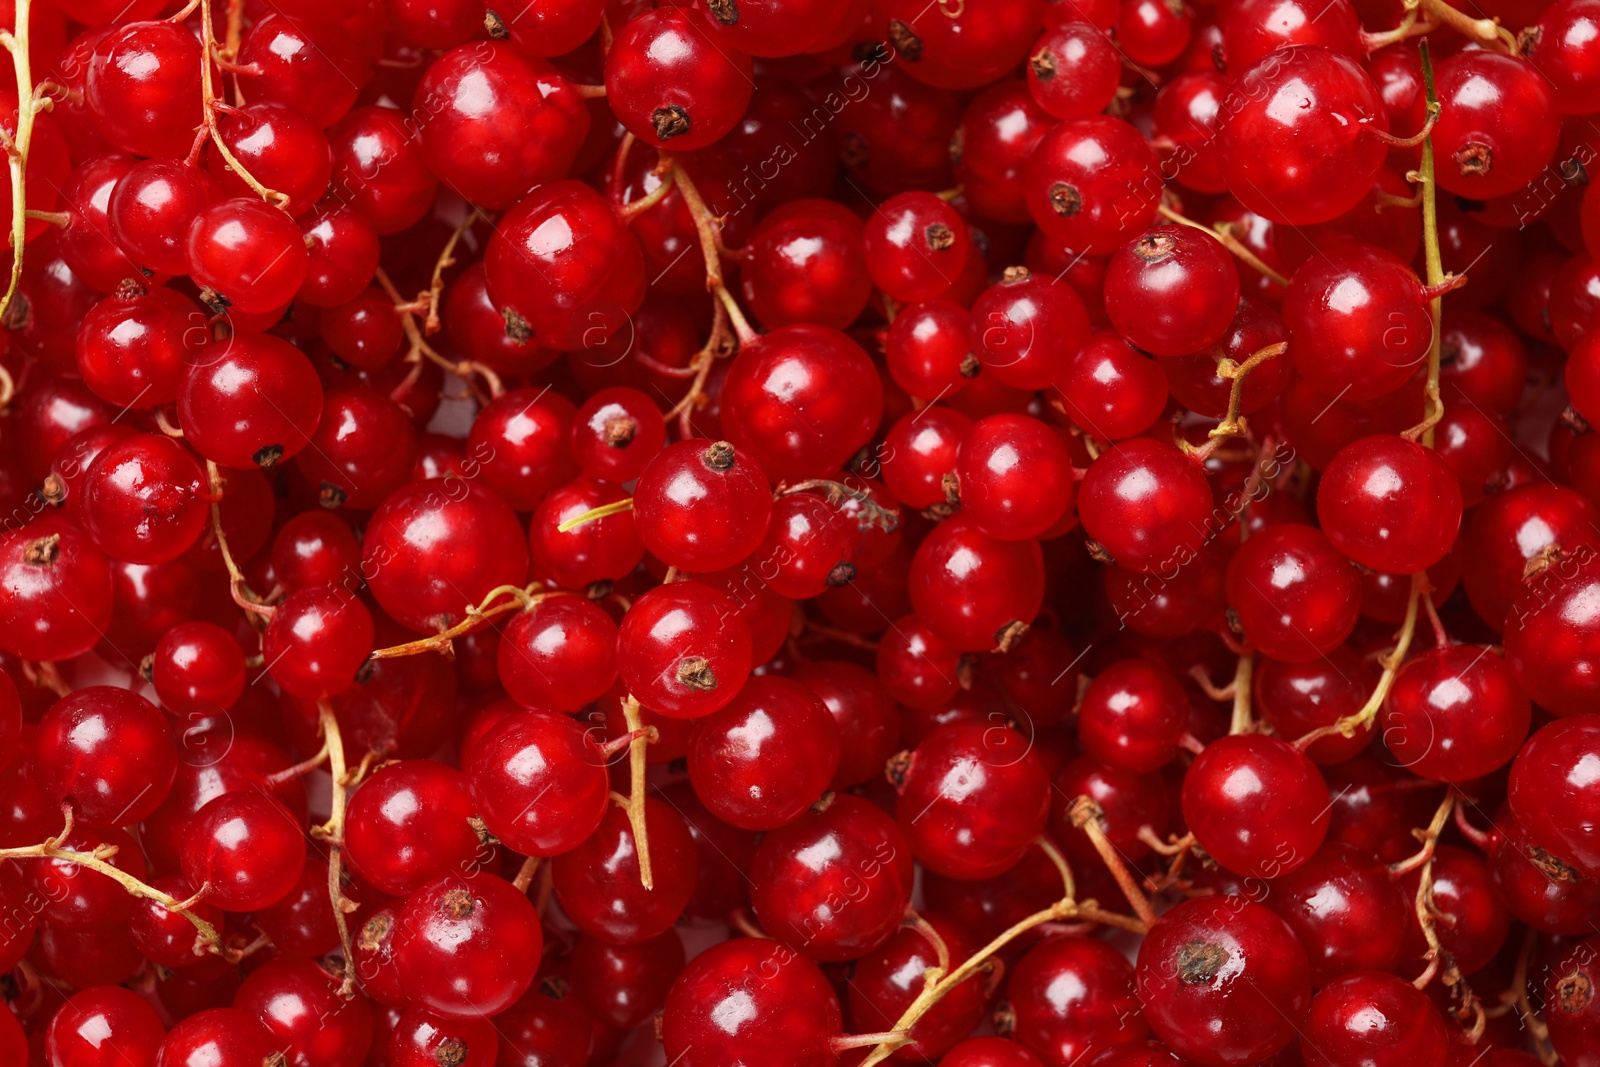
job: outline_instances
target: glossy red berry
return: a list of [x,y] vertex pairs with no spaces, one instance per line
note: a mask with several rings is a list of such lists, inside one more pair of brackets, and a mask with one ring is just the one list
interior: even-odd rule
[[666,933],[678,921],[694,892],[696,846],[682,818],[667,804],[649,797],[645,802],[644,818],[650,846],[652,877],[650,889],[644,887],[634,833],[626,810],[611,804],[594,833],[576,848],[552,860],[552,885],[564,912],[583,933],[617,944],[639,944]]
[[1347,556],[1369,569],[1407,575],[1433,566],[1450,550],[1460,525],[1461,495],[1459,483],[1437,452],[1397,436],[1377,435],[1356,441],[1342,449],[1324,473],[1318,492],[1318,511],[1329,539]]
[[751,636],[733,601],[711,587],[698,582],[677,582],[652,589],[635,601],[620,626],[617,652],[619,675],[629,691],[650,709],[675,718],[698,718],[724,707],[738,695],[751,672]]
[[1147,1032],[1135,991],[1134,970],[1123,954],[1104,942],[1083,936],[1054,937],[1026,953],[1010,976],[1010,1009],[1016,1020],[1014,1037],[1050,1064],[1094,1059],[1100,1054],[1127,1043],[1141,1042]]
[[1048,237],[1081,253],[1112,252],[1154,216],[1162,184],[1156,159],[1146,140],[1129,123],[1105,115],[1062,121],[1041,139],[1028,163],[1024,179],[1026,205],[1033,220]]
[[1045,423],[1025,415],[1000,414],[981,419],[969,428],[961,441],[954,469],[962,513],[986,534],[1008,541],[1019,541],[1041,536],[1054,527],[1071,507],[1075,483],[1072,457],[1061,435]]
[[720,570],[738,563],[755,550],[766,532],[772,509],[771,492],[765,475],[746,450],[725,442],[681,441],[659,451],[640,474],[634,495],[634,510],[639,536],[648,550],[668,564],[693,572]]
[[1291,927],[1310,960],[1311,983],[1321,987],[1337,976],[1360,971],[1393,971],[1405,960],[1412,901],[1405,897],[1385,866],[1359,847],[1330,840],[1307,862],[1289,874],[1273,880],[1260,899]]
[[1269,657],[1290,662],[1311,661],[1334,650],[1349,636],[1357,621],[1361,600],[1361,578],[1355,567],[1316,528],[1296,523],[1275,525],[1246,540],[1228,564],[1226,584],[1228,603],[1245,638]]
[[912,302],[930,299],[947,291],[959,276],[972,245],[965,225],[954,209],[941,198],[927,192],[908,192],[897,195],[879,205],[867,223],[863,237],[866,267],[878,288],[898,301]]
[[609,804],[609,785],[598,739],[570,716],[551,713],[527,711],[511,713],[484,733],[465,755],[462,766],[476,811],[490,833],[516,852],[532,857],[568,852],[596,830]]
[[248,1012],[232,1007],[211,1007],[193,1013],[176,1023],[163,1040],[157,1058],[160,1067],[202,1067],[206,1065],[237,1065],[252,1067],[258,1062],[268,1062],[280,1052],[277,1037]]
[[1533,64],[1523,59],[1494,52],[1480,54],[1463,52],[1439,62],[1436,75],[1437,91],[1442,107],[1433,135],[1440,161],[1437,173],[1441,187],[1455,194],[1485,200],[1517,191],[1539,174],[1554,152],[1560,138],[1560,117],[1550,82]]
[[1162,665],[1139,659],[1125,659],[1112,664],[1095,676],[1080,700],[1078,723],[1079,741],[1086,753],[1109,767],[1137,774],[1158,770],[1177,756],[1177,745],[1188,724],[1188,699],[1176,678]]
[[1071,288],[1030,273],[1026,268],[1008,268],[1001,281],[988,289],[973,303],[971,318],[971,347],[984,371],[1006,386],[1023,389],[1039,389],[1060,381],[1068,364],[1088,336],[1090,323],[1082,301]]
[[667,8],[639,14],[622,27],[606,55],[605,72],[607,102],[627,130],[650,146],[684,152],[710,145],[732,129],[743,114],[754,88],[748,55],[715,45],[708,20],[697,7]]
[[973,880],[997,876],[1014,866],[1046,823],[1049,806],[1049,781],[1029,741],[1006,725],[976,722],[951,725],[936,732],[913,751],[901,777],[896,812],[914,855],[927,868],[948,877]]
[[168,733],[167,722],[155,706],[131,691],[109,686],[94,686],[76,691],[55,704],[40,723],[34,742],[34,767],[40,786],[57,804],[71,804],[76,818],[89,826],[124,826],[139,822],[154,811],[165,798],[176,771],[177,757]]
[[1186,1060],[1209,1067],[1238,1067],[1268,1058],[1294,1041],[1312,999],[1306,956],[1286,923],[1265,907],[1239,896],[1215,896],[1185,901],[1167,913],[1140,945],[1136,967],[1137,988],[1145,1020],[1172,1051]]
[[513,1004],[530,986],[537,968],[543,941],[538,915],[526,894],[488,872],[468,874],[450,873],[427,883],[407,897],[398,918],[393,951],[401,985],[416,1006],[449,1018],[472,1018],[496,1014]]
[[182,846],[182,872],[192,885],[209,886],[207,900],[226,911],[254,911],[279,901],[294,888],[305,861],[306,843],[301,824],[282,803],[265,793],[249,790],[226,793],[205,804],[196,814]]
[[1311,859],[1327,833],[1329,812],[1328,789],[1315,765],[1286,741],[1259,735],[1231,735],[1208,744],[1185,775],[1182,792],[1182,811],[1199,844],[1223,866],[1237,873],[1270,879],[1288,874]]
[[237,334],[223,352],[191,370],[178,398],[178,414],[188,442],[201,456],[227,468],[268,468],[299,453],[309,442],[322,413],[323,389],[309,360],[289,343],[265,334]]
[[84,85],[85,99],[101,135],[125,151],[142,156],[185,157],[194,139],[194,129],[200,124],[201,78],[201,50],[196,36],[180,25],[161,20],[128,22],[114,29],[99,40],[90,58]]
[[342,587],[324,585],[297,590],[277,606],[262,638],[262,651],[268,672],[284,691],[307,700],[320,700],[339,695],[354,685],[374,646],[374,622],[366,605]]
[[1600,869],[1600,824],[1594,816],[1595,796],[1586,786],[1587,776],[1600,750],[1600,716],[1586,714],[1568,717],[1544,726],[1529,739],[1513,762],[1508,793],[1512,811],[1538,845],[1592,878]]
[[1429,999],[1407,981],[1393,974],[1367,971],[1344,975],[1320,989],[1313,999],[1300,1042],[1308,1067],[1351,1062],[1371,1063],[1377,1067],[1440,1067],[1446,1060],[1448,1044],[1444,1022]]
[[505,625],[497,653],[497,674],[508,695],[525,706],[563,712],[576,711],[605,693],[617,679],[617,627],[610,617],[593,603],[579,597],[558,595],[538,601]]
[[1167,569],[1191,555],[1204,543],[1213,508],[1211,490],[1200,468],[1170,444],[1138,436],[1107,450],[1091,464],[1079,488],[1079,514],[1086,532],[1117,565],[1143,574]]
[[385,766],[366,780],[351,799],[346,817],[345,847],[352,868],[381,891],[402,898],[443,874],[462,869],[476,857],[482,847],[480,835],[472,823],[476,816],[464,774],[449,766],[429,760],[404,760]]
[[1032,624],[1042,605],[1044,570],[1039,544],[1032,540],[1002,540],[983,532],[971,518],[961,513],[944,521],[925,537],[911,563],[910,594],[913,608],[947,643],[961,651],[1006,650]]
[[147,1001],[131,991],[118,986],[98,985],[81,990],[70,997],[57,1009],[45,1031],[44,1047],[49,1063],[62,1067],[108,1067],[112,1064],[129,1064],[133,1067],[147,1067],[154,1063],[166,1032],[155,1010]]
[[1122,247],[1109,261],[1105,282],[1106,311],[1114,325],[1133,346],[1158,356],[1179,356],[1205,349],[1223,338],[1230,326],[1239,300],[1239,275],[1226,248],[1206,233],[1193,227],[1167,226],[1149,230]]
[[209,517],[207,480],[192,454],[175,440],[159,434],[133,434],[113,442],[100,452],[79,485],[79,512],[88,537],[108,556],[127,563],[153,564],[171,561],[189,550],[196,543]]
[[1030,50],[1026,72],[1028,89],[1035,103],[1056,119],[1073,119],[1091,115],[1104,109],[1115,93],[1120,77],[1120,59],[1108,36],[1097,27],[1085,22],[1068,22],[1045,30]]
[[1440,781],[1462,782],[1482,776],[1510,762],[1527,737],[1531,715],[1529,701],[1504,658],[1485,646],[1459,645],[1434,650],[1405,663],[1396,677],[1380,716],[1385,745],[1401,765],[1417,776]]
[[289,1067],[357,1067],[364,1062],[373,1037],[372,1013],[368,1000],[359,994],[347,997],[340,994],[340,979],[314,961],[302,959],[279,959],[268,962],[247,977],[233,996],[233,1006],[265,1025],[279,1044]]

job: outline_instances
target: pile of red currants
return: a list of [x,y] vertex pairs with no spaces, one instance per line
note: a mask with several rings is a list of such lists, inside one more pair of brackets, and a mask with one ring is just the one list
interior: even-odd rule
[[0,1067],[1600,1067],[1600,0],[0,0],[0,187],[13,256],[0,319]]

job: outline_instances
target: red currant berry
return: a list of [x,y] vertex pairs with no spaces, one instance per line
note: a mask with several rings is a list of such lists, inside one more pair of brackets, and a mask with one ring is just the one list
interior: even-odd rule
[[497,1014],[517,1001],[533,982],[544,941],[538,915],[529,897],[506,881],[484,872],[467,876],[451,873],[430,881],[409,895],[400,911],[394,941],[394,958],[401,986],[416,1006],[449,1018],[475,1018]]
[[1270,879],[1288,874],[1309,861],[1326,836],[1329,816],[1328,788],[1314,764],[1287,742],[1261,735],[1244,734],[1224,737],[1207,745],[1185,775],[1182,792],[1182,813],[1201,846],[1223,866],[1236,873]]

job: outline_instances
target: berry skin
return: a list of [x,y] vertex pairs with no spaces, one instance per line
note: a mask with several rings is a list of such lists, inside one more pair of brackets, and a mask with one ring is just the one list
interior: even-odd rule
[[573,713],[604,694],[616,680],[617,627],[603,610],[583,598],[558,595],[535,603],[506,624],[496,656],[498,678],[508,694],[524,706]]
[[908,191],[881,203],[864,229],[865,263],[877,287],[898,301],[915,302],[939,296],[956,282],[972,245],[964,222],[950,205],[931,193]]
[[191,453],[171,438],[154,434],[134,434],[113,442],[100,452],[81,482],[79,504],[86,534],[110,557],[125,563],[154,564],[167,562],[187,552],[199,538],[209,516],[205,475]]
[[1035,619],[1042,603],[1044,573],[1042,555],[1036,540],[1001,540],[983,532],[971,518],[960,514],[939,524],[921,543],[911,564],[910,589],[913,608],[943,640],[960,651],[981,651],[1009,648]]
[[707,443],[695,440],[678,442],[659,451],[640,474],[634,495],[635,518],[644,547],[668,564],[693,572],[720,570],[740,562],[754,550],[766,532],[772,509],[771,493],[766,477],[747,451],[725,442]]
[[1291,662],[1307,662],[1321,657],[1339,646],[1351,634],[1358,617],[1361,599],[1361,578],[1355,567],[1335,550],[1327,537],[1313,527],[1287,522],[1264,530],[1246,541],[1228,564],[1226,585],[1228,603],[1245,638],[1270,658]]
[[309,360],[290,344],[270,335],[236,334],[224,353],[191,369],[178,397],[178,415],[189,444],[203,457],[223,467],[242,469],[257,467],[269,469],[307,447],[322,415],[323,389]]
[[1347,556],[1371,570],[1407,575],[1434,565],[1450,550],[1460,525],[1461,495],[1459,483],[1436,452],[1398,437],[1379,435],[1359,440],[1343,448],[1326,470],[1318,490],[1318,511],[1329,539]]
[[1019,541],[1041,536],[1054,527],[1071,507],[1074,484],[1072,457],[1060,435],[1052,427],[1025,415],[998,414],[978,421],[963,435],[955,468],[963,514],[985,533],[1007,541]]
[[979,723],[947,725],[914,749],[900,785],[896,812],[916,858],[927,868],[948,877],[975,880],[998,876],[1015,865],[1046,823],[1049,809],[1049,781],[1029,742],[1009,727]]
[[619,629],[617,656],[620,680],[647,708],[675,718],[699,718],[718,710],[737,697],[751,672],[751,638],[734,602],[711,587],[697,582],[677,582],[651,590],[634,602]]
[[1596,794],[1583,785],[1586,766],[1591,766],[1600,748],[1600,715],[1586,714],[1567,717],[1541,728],[1526,743],[1513,762],[1508,797],[1513,812],[1538,845],[1591,878],[1600,872],[1600,823],[1594,813]]
[[605,759],[593,735],[570,716],[530,711],[512,713],[490,728],[465,754],[462,764],[475,809],[490,833],[520,854],[532,856],[553,855],[570,851],[591,834],[600,823],[609,803]]
[[667,1058],[683,1067],[723,1067],[735,1063],[759,1063],[772,1067],[833,1067],[839,1060],[827,1042],[842,1029],[839,1001],[825,976],[815,964],[779,942],[752,938],[739,938],[716,945],[691,960],[670,989],[663,1010],[663,1041]]
[[1164,666],[1137,659],[1116,662],[1099,673],[1084,692],[1079,709],[1079,739],[1086,753],[1109,767],[1136,774],[1158,770],[1177,756],[1177,744],[1188,723],[1188,699],[1178,682]]
[[340,587],[325,585],[297,590],[278,605],[261,641],[268,672],[284,691],[307,700],[319,700],[345,693],[358,679],[358,674],[373,648],[374,622],[364,603]]
[[825,963],[857,959],[884,944],[900,927],[912,888],[913,866],[909,844],[892,818],[870,803],[849,795],[837,795],[817,803],[793,821],[766,834],[757,850],[751,873],[753,911],[765,930],[812,959]]
[[1090,321],[1082,301],[1069,286],[1056,285],[1020,267],[1008,268],[999,282],[988,289],[973,303],[970,325],[971,350],[985,372],[1003,384],[1020,389],[1040,389],[1059,381],[1073,356],[1088,336]]
[[449,1018],[475,1018],[500,1012],[515,1002],[532,983],[544,941],[538,916],[529,897],[504,880],[487,873],[474,873],[470,878],[452,872],[422,886],[406,898],[399,914],[393,952],[401,986],[416,1006]]
[[1155,214],[1162,183],[1154,153],[1136,129],[1120,119],[1095,116],[1062,121],[1042,138],[1029,161],[1024,178],[1026,206],[1034,222],[1046,236],[1080,252],[1103,253],[1117,249]]
[[166,1032],[154,1008],[137,994],[118,986],[101,985],[86,988],[72,995],[55,1013],[45,1031],[44,1048],[50,1063],[62,1067],[95,1067],[117,1063],[143,1067],[153,1064]]
[[1240,874],[1270,879],[1288,874],[1311,859],[1327,833],[1329,814],[1327,785],[1313,763],[1285,741],[1260,735],[1232,735],[1210,743],[1186,772],[1182,790],[1182,811],[1199,844],[1223,866]]
[[1136,967],[1137,988],[1146,1023],[1177,1055],[1205,1067],[1236,1067],[1265,1060],[1294,1040],[1312,999],[1306,956],[1287,925],[1264,906],[1234,895],[1187,900],[1167,913],[1140,945]]
[[198,810],[182,846],[182,872],[192,885],[211,885],[208,902],[226,911],[253,912],[283,899],[295,886],[305,861],[306,843],[300,822],[279,801],[259,791],[224,793]]
[[606,56],[605,79],[608,103],[624,127],[649,146],[680,152],[703,148],[718,140],[738,122],[749,102],[754,87],[749,56],[714,45],[708,19],[696,8],[670,7],[638,15],[622,27]]
[[483,845],[472,821],[476,817],[465,776],[452,767],[429,760],[404,760],[386,766],[368,778],[350,801],[346,821],[345,845],[351,868],[384,893],[403,898],[435,878],[464,866],[476,857]]
[[1106,311],[1116,327],[1133,346],[1157,356],[1179,356],[1209,348],[1227,333],[1239,301],[1239,275],[1223,245],[1195,227],[1168,227],[1153,228],[1122,247],[1109,261],[1105,282]]
[[1384,742],[1399,764],[1417,776],[1440,781],[1463,782],[1482,776],[1510,762],[1527,737],[1532,706],[1505,659],[1486,647],[1462,645],[1436,649],[1408,661],[1396,676],[1380,716]]
[[1256,65],[1237,74],[1217,133],[1217,159],[1228,188],[1246,208],[1274,222],[1302,225],[1327,221],[1345,213],[1363,198],[1388,154],[1385,144],[1367,130],[1388,130],[1388,117],[1378,90],[1355,60],[1319,45],[1299,45],[1265,54]]
[[177,756],[168,734],[168,723],[156,707],[128,690],[110,686],[94,686],[74,692],[56,703],[41,721],[34,742],[34,767],[40,786],[58,804],[71,804],[76,818],[89,826],[113,827],[136,824],[152,813],[164,800],[176,774]]
[[1195,554],[1212,519],[1212,491],[1200,469],[1172,445],[1137,436],[1104,452],[1091,465],[1079,488],[1079,515],[1087,533],[1117,565],[1143,574],[1169,569]]
[[1358,1062],[1391,1067],[1440,1067],[1445,1061],[1448,1043],[1444,1023],[1431,1001],[1408,982],[1395,975],[1367,971],[1342,976],[1320,989],[1313,999],[1300,1043],[1308,1066]]
[[595,833],[576,848],[552,860],[552,885],[564,912],[585,934],[619,945],[639,944],[668,932],[683,913],[695,890],[695,844],[682,818],[668,805],[649,797],[645,803],[645,820],[653,868],[652,888],[643,888],[634,833],[626,810],[611,804]]

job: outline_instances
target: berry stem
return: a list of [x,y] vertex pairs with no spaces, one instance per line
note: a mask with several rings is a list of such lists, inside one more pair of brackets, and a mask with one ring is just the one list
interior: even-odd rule
[[[676,188],[677,172],[669,155],[662,151],[652,173],[660,178],[658,185],[640,198],[625,204],[616,204],[616,210],[624,222],[629,223],[658,204]],[[615,175],[614,188],[620,191],[623,187],[621,169]],[[619,153],[619,166],[625,158]]]
[[0,862],[9,859],[43,858],[67,862],[87,868],[118,882],[133,896],[154,900],[173,912],[182,915],[196,927],[195,955],[207,952],[221,954],[221,940],[215,927],[189,910],[209,892],[209,884],[186,900],[181,900],[151,886],[107,862],[118,851],[115,845],[101,845],[88,854],[60,848],[61,843],[69,837],[74,827],[74,817],[70,805],[62,805],[63,827],[58,834],[37,845],[5,849],[0,849]]
[[512,883],[513,887],[525,894],[531,885],[541,863],[541,857],[526,857]]
[[[451,360],[436,351],[425,339],[423,329],[419,327],[412,312],[418,305],[404,300],[385,271],[380,266],[373,275],[395,305],[397,314],[401,315],[401,323],[410,345],[406,360],[414,362],[424,357],[464,379],[481,378],[487,387],[491,398],[500,396],[504,391],[503,383],[497,374],[487,367],[469,360]],[[436,321],[436,312],[430,310],[429,321]],[[450,248],[447,244],[447,255]]]
[[27,222],[25,199],[25,176],[36,116],[43,102],[35,99],[29,52],[30,32],[30,0],[16,0],[14,27],[11,31],[0,30],[0,44],[11,54],[19,103],[16,134],[14,138],[0,130],[0,140],[7,154],[12,193],[11,239],[13,250],[11,273],[4,297],[0,299],[0,318],[4,317],[16,292],[22,271]]
[[1362,708],[1330,725],[1310,732],[1295,741],[1294,745],[1301,753],[1318,740],[1336,733],[1346,738],[1352,738],[1357,730],[1365,727],[1375,719],[1385,700],[1414,637],[1419,609],[1419,601],[1429,588],[1425,571],[1414,573],[1405,618],[1393,649],[1379,660],[1382,672],[1374,690]]
[[269,787],[274,787],[316,769],[329,759],[330,750],[328,737],[324,734],[322,746],[316,754],[308,759],[295,764],[283,770],[266,776],[264,780]]
[[1249,373],[1261,364],[1284,354],[1288,348],[1287,342],[1280,342],[1262,348],[1254,352],[1241,364],[1225,358],[1219,362],[1217,370],[1219,376],[1231,383],[1227,414],[1223,421],[1209,431],[1209,436],[1214,442],[1229,437],[1244,435],[1247,426],[1240,414],[1244,382]]
[[589,510],[562,522],[557,529],[559,533],[565,533],[579,526],[633,510],[634,506],[634,498],[630,496]]
[[1170,221],[1202,230],[1209,233],[1234,255],[1249,266],[1279,286],[1287,287],[1288,279],[1276,270],[1268,265],[1226,229],[1209,226],[1195,221],[1181,214],[1162,203],[1158,208],[1159,213]]
[[1515,35],[1501,26],[1498,20],[1493,18],[1475,19],[1455,8],[1444,0],[1407,0],[1407,4],[1414,4],[1438,23],[1450,27],[1468,38],[1486,45],[1499,44],[1508,54],[1516,56],[1521,54]]
[[1062,879],[1064,891],[1063,896],[1070,899],[1076,897],[1076,889],[1075,880],[1069,863],[1058,847],[1047,835],[1041,834],[1034,842],[1056,867]]
[[1549,1042],[1547,1026],[1532,1006],[1528,991],[1528,974],[1530,963],[1538,938],[1538,930],[1530,926],[1526,931],[1513,973],[1511,989],[1507,991],[1513,998],[1521,1022],[1533,1039],[1537,1055],[1545,1067],[1556,1067],[1559,1059]]
[[228,167],[264,200],[283,210],[287,210],[289,195],[267,187],[254,177],[227,145],[218,130],[216,116],[219,106],[213,82],[212,59],[217,59],[219,63],[227,63],[215,37],[212,16],[211,0],[198,0],[201,19],[202,62],[201,67],[202,93],[202,124],[189,155],[190,165],[198,162],[200,149],[209,137]]
[[[462,621],[432,636],[372,651],[369,660],[389,659],[435,651],[449,651],[454,638],[473,631],[486,620],[514,610],[525,610],[541,600],[551,596],[576,595],[563,591],[554,591],[532,594],[533,585],[526,588],[508,585],[502,585],[490,591],[478,605],[467,605]],[[500,597],[510,595],[512,599],[504,603],[495,603]]]
[[220,513],[220,504],[227,484],[215,462],[207,459],[206,466],[211,495],[210,508],[212,526],[217,545],[228,573],[230,593],[237,606],[246,613],[252,623],[258,630],[263,629],[275,612],[275,608],[252,591],[232,556],[222,524]]
[[819,490],[830,505],[840,507],[846,499],[852,500],[861,505],[862,512],[858,519],[858,528],[862,530],[877,528],[892,534],[899,526],[899,512],[882,506],[866,491],[853,488],[840,482],[822,479],[808,479],[791,485],[781,484],[774,490],[774,499],[799,493]]
[[1141,922],[1147,928],[1157,922],[1157,915],[1117,850],[1107,837],[1101,824],[1105,814],[1100,806],[1089,796],[1079,796],[1069,807],[1068,814],[1073,825],[1082,830],[1088,837]]
[[1253,730],[1251,689],[1253,673],[1253,653],[1246,653],[1239,656],[1234,680],[1231,686],[1233,703],[1230,731],[1230,735],[1248,733]]
[[[950,955],[948,945],[935,927],[912,908],[908,907],[903,925],[913,928],[935,949],[938,963],[936,968],[930,968],[925,974],[925,979],[930,983],[937,981],[938,976],[948,972],[950,967]],[[933,976],[935,970],[939,973]]]
[[671,174],[688,207],[697,232],[706,266],[707,290],[714,291],[725,286],[720,259],[722,247],[719,222],[712,214],[691,178],[680,162],[673,160],[671,164]]
[[[1443,415],[1440,387],[1442,360],[1442,302],[1447,280],[1443,269],[1439,238],[1435,154],[1430,125],[1425,127],[1418,177],[1422,199],[1423,241],[1427,282],[1432,293],[1429,306],[1433,324],[1432,339],[1429,351],[1424,420],[1402,436],[1433,448],[1435,427]],[[1432,63],[1427,41],[1420,45],[1420,57],[1427,107],[1431,123],[1441,109],[1436,90]],[[1436,0],[1424,0],[1425,5]]]
[[653,875],[645,810],[647,759],[647,746],[653,739],[650,731],[644,727],[638,700],[630,692],[623,701],[622,708],[626,725],[633,738],[629,746],[630,770],[630,792],[626,806],[635,841],[641,883],[646,890],[653,890]]
[[332,783],[330,816],[325,823],[312,829],[311,836],[329,844],[328,887],[332,909],[343,953],[343,977],[339,993],[348,1000],[354,995],[355,981],[353,950],[346,915],[347,900],[342,892],[342,844],[347,801],[347,788],[351,783],[347,774],[345,754],[340,728],[332,707],[325,699],[318,703],[320,728],[327,746]]

